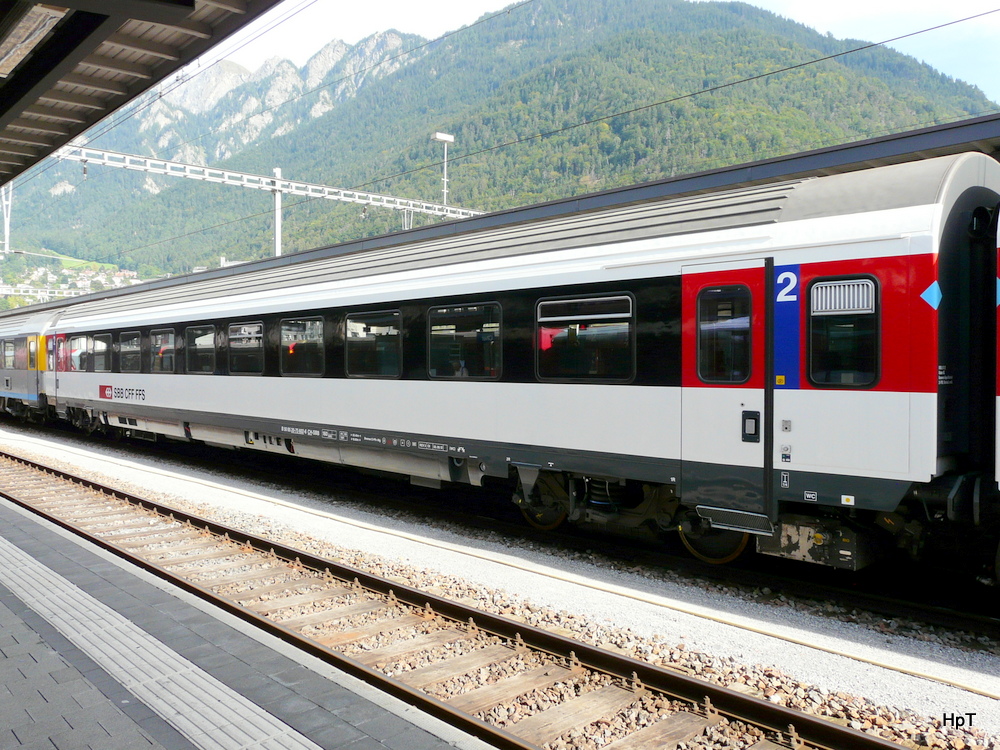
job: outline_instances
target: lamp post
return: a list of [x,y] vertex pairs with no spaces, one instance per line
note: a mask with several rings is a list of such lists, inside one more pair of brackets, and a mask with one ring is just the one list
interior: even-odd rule
[[443,205],[448,205],[448,187],[447,166],[448,144],[453,143],[455,139],[454,135],[441,132],[435,132],[430,139],[444,143],[443,176]]

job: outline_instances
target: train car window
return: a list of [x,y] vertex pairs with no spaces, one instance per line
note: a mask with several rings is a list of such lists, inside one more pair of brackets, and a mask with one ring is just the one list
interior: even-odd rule
[[90,358],[90,338],[87,336],[77,336],[69,338],[69,370],[74,371],[87,372]]
[[537,306],[537,368],[539,378],[549,380],[626,381],[634,375],[634,334],[633,301],[630,296],[610,296],[608,297],[540,301]]
[[27,370],[27,339],[25,338],[15,340],[15,369],[20,370]]
[[57,363],[58,371],[63,372],[70,370],[70,359],[68,349],[68,343],[64,335],[60,335],[57,340]]
[[229,325],[228,331],[229,355],[229,372],[236,374],[262,374],[264,367],[263,329],[263,323],[259,322],[239,323]]
[[346,321],[346,338],[345,342],[347,375],[359,377],[399,377],[401,373],[401,345],[400,324],[401,316],[399,311],[379,312],[348,315]]
[[185,328],[185,357],[186,373],[215,373],[215,326],[195,326]]
[[15,347],[13,341],[3,341],[3,369],[14,369],[15,357]]
[[498,303],[472,306],[456,306],[431,309],[428,316],[429,333],[428,372],[432,378],[496,379],[500,376],[501,364],[501,310]]
[[55,342],[53,336],[45,336],[46,348],[46,366],[49,371],[56,371],[55,348]]
[[110,334],[102,334],[93,336],[93,360],[95,372],[111,372],[111,344],[112,338]]
[[831,387],[866,387],[874,384],[878,375],[878,291],[875,281],[869,277],[815,282],[810,289],[809,344],[809,378],[813,385]]
[[751,294],[749,288],[740,285],[702,289],[698,296],[697,309],[697,362],[699,379],[707,383],[742,383],[747,381],[751,374]]
[[173,373],[175,369],[175,335],[172,329],[151,330],[150,337],[151,361],[150,371],[154,373]]
[[37,340],[32,336],[28,341],[28,370],[37,370]]
[[119,335],[119,368],[121,372],[141,372],[141,347],[140,343],[141,339],[139,332],[126,332]]
[[280,322],[280,366],[282,375],[297,375],[301,376],[322,375],[324,368],[323,319],[285,319]]

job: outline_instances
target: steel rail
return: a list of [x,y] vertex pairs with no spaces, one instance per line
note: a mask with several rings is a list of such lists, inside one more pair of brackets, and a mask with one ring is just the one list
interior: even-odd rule
[[[848,746],[860,750],[898,750],[901,745],[823,719],[620,654],[613,653],[503,616],[491,614],[373,574],[259,537],[194,514],[186,513],[76,475],[0,450],[0,458],[5,458],[132,504],[255,549],[344,580],[355,580],[363,587],[388,596],[390,591],[398,601],[461,623],[473,621],[480,630],[569,661],[575,658],[581,665],[629,681],[637,680],[643,687],[701,706],[708,711],[757,726],[788,738],[793,747],[802,747],[802,743],[826,750],[840,750]],[[514,750],[538,750],[535,746],[506,731],[454,709],[443,702],[407,686],[218,595],[151,562],[143,560],[0,489],[0,496],[34,513],[251,624],[373,686],[496,747]]]

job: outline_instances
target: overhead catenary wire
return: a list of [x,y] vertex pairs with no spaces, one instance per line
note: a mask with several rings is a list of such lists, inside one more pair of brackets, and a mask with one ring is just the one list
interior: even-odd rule
[[[218,58],[202,66],[200,61],[194,61],[160,84],[156,90],[127,104],[119,111],[94,127],[88,133],[101,128],[96,134],[89,137],[91,141],[96,140],[110,132],[149,107],[154,103],[179,87],[186,84],[196,77],[206,72],[219,63],[224,61],[226,55],[232,54],[266,34],[318,2],[320,0],[304,0],[299,6],[289,10],[279,17],[272,20],[246,38],[219,53]],[[36,166],[15,178],[14,186],[21,187],[54,167],[58,162],[46,159],[46,162]],[[196,65],[199,67],[193,73],[188,70]]]
[[[137,252],[164,244],[173,241],[182,239],[218,229],[245,221],[273,216],[273,209],[267,209],[240,217],[190,231],[171,238],[167,238],[133,248],[108,255],[94,262],[110,262],[132,252]],[[303,205],[315,202],[317,198],[304,198],[297,201],[284,204],[284,210],[293,210]],[[929,120],[918,123],[921,127],[929,125],[941,124],[939,120]],[[894,132],[891,129],[868,134],[874,137]],[[997,111],[995,109],[974,114],[986,114]],[[830,144],[818,144],[819,148]]]
[[[711,94],[872,49],[885,46],[898,41],[982,18],[1000,12],[1000,7],[986,11],[903,34],[878,42],[867,43],[860,46],[746,77],[604,115],[528,136],[517,138],[462,154],[448,156],[452,163],[522,144],[550,137],[573,130],[704,95]],[[169,242],[265,215],[269,215],[271,211],[262,211],[188,232],[175,237],[162,239],[149,244],[121,251],[103,258],[103,262]],[[435,169],[443,165],[443,160],[436,160],[411,169],[375,178],[352,186],[346,189],[357,190],[430,169]],[[400,54],[408,54],[415,50],[503,15],[509,14],[506,10],[482,19],[477,23],[452,32]],[[286,205],[290,209],[316,200],[314,197]],[[292,99],[296,99],[336,83],[331,82]],[[526,0],[511,9],[518,9],[535,1]],[[284,105],[286,102],[254,114],[259,114]],[[388,59],[372,65],[369,69],[385,64]]]
[[[448,32],[356,70],[349,74],[319,85],[267,107],[261,108],[241,115],[236,123],[271,112],[323,90],[337,85],[385,65],[406,57],[421,49],[431,46],[502,16],[509,16],[511,12],[536,2],[536,0],[525,0],[504,10],[484,17],[464,27]],[[163,89],[159,89],[145,98],[129,112],[108,125],[102,130],[88,139],[93,143],[177,88],[210,69],[225,58],[221,57],[189,76],[178,75]],[[309,2],[225,53],[231,54],[317,2],[319,0],[309,0]],[[52,168],[53,164],[48,163],[21,176],[17,186],[22,186]],[[221,131],[217,128],[171,146],[175,149],[188,145]],[[152,156],[159,156],[155,151]]]
[[[725,83],[705,88],[599,117],[593,118],[559,128],[506,142],[456,156],[449,157],[449,161],[454,162],[513,146],[553,136],[576,129],[704,95],[719,92],[736,86],[742,85],[871,49],[884,46],[908,38],[984,17],[999,12],[1000,7],[992,10],[894,37],[880,42],[870,43],[848,50]],[[357,185],[352,189],[358,189],[385,180],[393,179],[442,165],[440,160],[433,163]]]

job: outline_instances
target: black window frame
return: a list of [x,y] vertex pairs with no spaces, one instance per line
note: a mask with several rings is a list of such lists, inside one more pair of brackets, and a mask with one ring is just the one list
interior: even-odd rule
[[[91,340],[91,357],[93,365],[93,372],[105,373],[112,372],[112,363],[113,337],[109,332],[105,334],[94,334]],[[106,343],[104,355],[106,365],[99,369],[98,366],[98,357],[97,346],[98,340]]]
[[[390,309],[367,311],[358,311],[346,313],[344,319],[344,361],[345,375],[350,378],[375,379],[398,379],[402,377],[403,369],[403,321],[401,309]],[[352,319],[368,317],[374,319],[380,316],[384,318],[392,315],[395,319],[396,335],[396,374],[370,373],[372,372],[360,373],[351,371],[351,344],[352,338],[349,334],[349,327]]]
[[[184,370],[186,374],[205,375],[215,374],[217,358],[216,326],[212,324],[199,324],[201,325],[188,326],[184,327]],[[210,336],[212,342],[210,347],[197,347],[197,340],[206,336]],[[198,366],[200,360],[209,356],[208,351],[210,349],[210,367]],[[194,362],[195,367],[191,367]]]
[[[66,336],[66,344],[69,350],[69,360],[71,367],[70,372],[88,372],[93,370],[90,362],[90,358],[92,351],[92,337],[88,334],[75,334]],[[72,368],[73,360],[73,341],[84,340],[84,345],[81,350],[78,346],[79,355],[78,359],[79,367]]]
[[[226,328],[227,344],[227,371],[230,375],[241,376],[263,376],[265,365],[265,326],[263,320],[252,320],[229,323]],[[233,329],[247,326],[259,326],[259,341],[256,350],[259,354],[259,369],[252,370],[246,369],[234,369],[233,363],[234,353],[246,355],[244,350],[234,346],[234,340]]]
[[[323,316],[311,315],[281,318],[278,322],[279,359],[279,372],[282,377],[324,377],[326,370],[326,343],[327,325]],[[283,338],[284,324],[290,322],[316,322],[320,323],[319,349],[318,358],[313,356],[312,361],[319,361],[319,371],[296,371],[286,370],[287,359]]]
[[[878,386],[882,373],[882,346],[881,335],[882,331],[881,288],[878,277],[870,274],[851,274],[845,275],[818,277],[810,281],[806,287],[806,339],[807,343],[806,360],[806,372],[807,380],[812,387],[825,390],[869,390]],[[814,357],[816,353],[814,342],[814,318],[832,318],[838,313],[813,314],[813,290],[820,285],[841,282],[849,283],[853,281],[869,281],[873,286],[873,298],[872,313],[852,313],[871,315],[874,321],[872,356],[874,360],[874,369],[872,381],[863,383],[836,383],[820,381],[814,378]]]
[[[123,373],[141,373],[142,369],[142,337],[140,331],[126,331],[119,333],[118,338],[119,357],[118,360],[118,372]],[[135,336],[136,348],[134,352],[136,363],[135,368],[125,368],[126,354],[130,357],[133,355],[132,350],[126,352],[123,347],[123,339],[127,336]]]
[[[151,329],[149,333],[149,341],[150,357],[149,370],[151,374],[175,374],[177,367],[177,340],[175,328],[165,328]],[[161,367],[158,370],[155,366],[158,359],[162,360],[162,356],[154,352],[154,339],[158,334],[169,333],[171,338],[171,348],[170,355],[172,368],[168,370]]]
[[[695,310],[695,369],[698,380],[707,385],[740,385],[749,382],[753,373],[753,293],[748,285],[741,283],[733,283],[707,286],[699,291],[696,297]],[[738,290],[745,291],[748,310],[747,334],[745,347],[747,368],[745,376],[741,378],[718,378],[706,377],[703,368],[704,361],[703,354],[702,321],[702,303],[707,293],[724,292],[734,292]]]
[[[455,380],[496,381],[501,379],[503,371],[503,307],[497,300],[477,303],[461,303],[427,308],[427,368],[428,378],[434,380]],[[431,372],[437,370],[434,346],[434,332],[435,314],[443,316],[445,311],[452,311],[453,316],[459,311],[464,311],[476,308],[488,308],[496,308],[496,322],[497,329],[495,341],[497,349],[495,358],[497,362],[495,374],[477,375],[467,374],[463,375],[459,372],[449,375],[435,373]]]
[[[535,301],[533,336],[535,378],[541,382],[581,383],[627,384],[635,381],[637,366],[636,338],[637,324],[637,304],[633,293],[625,291],[615,291],[610,293],[565,295],[541,298]],[[628,325],[628,375],[621,377],[600,377],[552,375],[542,374],[542,361],[541,332],[542,324],[547,322],[556,323],[560,321],[576,322],[593,321],[597,324],[618,321],[627,321]],[[543,306],[563,304],[568,306],[579,305],[590,302],[599,303],[608,303],[619,299],[628,301],[629,306],[627,316],[620,313],[601,313],[596,311],[590,314],[560,315],[542,315]]]

